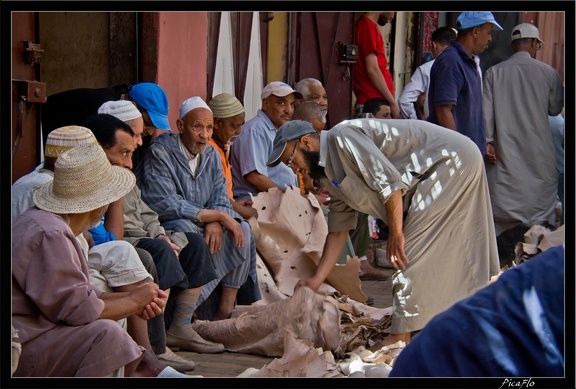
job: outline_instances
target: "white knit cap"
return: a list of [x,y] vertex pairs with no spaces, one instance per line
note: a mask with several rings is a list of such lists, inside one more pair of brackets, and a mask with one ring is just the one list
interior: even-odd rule
[[183,119],[186,114],[192,110],[198,108],[205,108],[211,111],[212,112],[211,110],[204,100],[198,96],[194,96],[187,99],[181,104],[179,112],[179,119]]
[[91,130],[82,126],[70,125],[72,126],[66,126],[55,129],[49,133],[47,137],[44,155],[47,157],[58,158],[61,153],[76,146],[89,143],[98,144],[97,140]]
[[109,101],[102,104],[98,110],[98,114],[109,114],[117,118],[122,121],[126,122],[143,116],[141,113],[131,101],[125,100],[119,100],[117,101]]

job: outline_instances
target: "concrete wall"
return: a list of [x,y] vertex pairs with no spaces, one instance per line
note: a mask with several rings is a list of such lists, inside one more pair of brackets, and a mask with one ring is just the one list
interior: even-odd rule
[[164,89],[168,96],[169,102],[169,119],[172,129],[176,129],[176,122],[180,105],[187,97],[199,96],[205,100],[207,95],[207,80],[208,14],[204,12],[159,12],[158,17],[158,38],[157,79],[148,81],[156,82]]

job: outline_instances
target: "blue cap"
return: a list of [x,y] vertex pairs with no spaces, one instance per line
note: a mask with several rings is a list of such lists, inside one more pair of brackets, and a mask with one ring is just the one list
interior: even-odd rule
[[481,25],[485,23],[492,23],[498,31],[503,29],[496,21],[492,13],[490,12],[462,12],[457,19],[457,29],[460,30],[476,27]]
[[144,82],[131,86],[128,92],[130,98],[140,106],[146,110],[154,126],[163,130],[170,130],[170,126],[168,118],[168,97],[161,87],[154,83]]

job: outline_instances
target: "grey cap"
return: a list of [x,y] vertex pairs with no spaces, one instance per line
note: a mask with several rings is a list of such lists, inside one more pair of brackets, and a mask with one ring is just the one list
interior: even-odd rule
[[278,165],[280,161],[280,157],[284,151],[287,143],[292,140],[301,138],[302,136],[310,134],[317,133],[312,124],[306,121],[298,120],[293,120],[285,123],[279,128],[274,139],[273,148],[266,165],[272,167]]

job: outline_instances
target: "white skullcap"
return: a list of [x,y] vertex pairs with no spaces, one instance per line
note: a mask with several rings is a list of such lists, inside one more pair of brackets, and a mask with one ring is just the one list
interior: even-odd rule
[[194,96],[187,99],[181,104],[179,112],[179,119],[183,119],[186,114],[192,110],[198,108],[204,108],[209,110],[212,112],[211,110],[204,100],[198,96]]
[[125,100],[119,100],[117,101],[109,101],[102,104],[98,110],[98,114],[109,114],[115,117],[124,122],[138,118],[143,116],[141,113],[131,101]]

